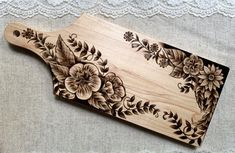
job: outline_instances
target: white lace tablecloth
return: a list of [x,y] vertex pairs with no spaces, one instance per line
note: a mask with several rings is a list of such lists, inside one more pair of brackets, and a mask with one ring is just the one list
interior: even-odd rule
[[134,15],[138,17],[148,17],[153,16],[157,14],[162,14],[169,17],[177,17],[181,16],[185,14],[192,14],[196,16],[205,17],[212,15],[216,13],[222,14],[226,16],[235,17],[235,0],[39,0],[0,0],[0,17],[6,14],[10,14],[15,16],[24,18],[31,17],[37,14],[41,14],[50,17],[55,18],[63,16],[67,14],[72,14],[78,17],[81,13],[86,12],[92,14],[102,14],[113,18],[122,16],[126,14],[130,14]]
[[[131,1],[125,0],[106,0],[102,1],[98,0],[91,1],[81,0],[72,1],[58,0],[47,0],[42,1],[30,0],[8,1],[4,0],[0,0],[0,90],[0,153],[133,153],[220,153],[228,153],[235,152],[235,93],[235,17],[235,1],[229,0],[178,0],[180,1],[168,0],[155,1],[140,0]],[[104,116],[91,112],[80,107],[76,107],[59,100],[52,94],[52,85],[51,76],[46,65],[41,62],[37,57],[27,53],[27,51],[17,48],[8,45],[3,36],[4,28],[7,23],[16,21],[23,22],[38,29],[48,31],[55,30],[71,24],[82,12],[87,12],[128,28],[144,33],[157,39],[160,39],[176,46],[230,67],[230,71],[216,110],[204,142],[200,148],[194,149],[158,134],[154,134],[139,128],[121,123]],[[107,18],[109,16],[114,18]]]

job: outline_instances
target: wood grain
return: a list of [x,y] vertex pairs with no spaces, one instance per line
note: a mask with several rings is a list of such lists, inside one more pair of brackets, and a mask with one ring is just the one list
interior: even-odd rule
[[72,102],[80,103],[96,109],[102,112],[162,134],[195,146],[199,146],[204,138],[210,122],[229,69],[226,67],[182,50],[119,26],[94,17],[86,15],[82,15],[74,24],[61,30],[52,32],[40,32],[32,29],[19,23],[12,23],[7,26],[5,30],[5,37],[9,43],[25,48],[33,52],[43,59],[49,66],[52,71],[54,90],[55,94]]

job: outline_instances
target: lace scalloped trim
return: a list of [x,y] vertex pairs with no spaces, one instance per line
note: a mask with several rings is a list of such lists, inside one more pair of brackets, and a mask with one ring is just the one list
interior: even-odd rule
[[16,17],[27,18],[40,14],[49,17],[54,18],[61,17],[68,14],[72,14],[76,16],[81,16],[79,15],[85,12],[91,14],[101,14],[110,17],[115,18],[120,17],[126,14],[131,14],[142,18],[146,17],[150,17],[159,14],[169,17],[175,18],[187,14],[191,14],[195,16],[201,17],[205,17],[210,16],[217,13],[222,15],[231,17],[235,17],[235,0],[171,0],[150,0],[152,1],[144,0],[85,0],[34,0],[0,0],[0,17],[9,14],[16,16]]

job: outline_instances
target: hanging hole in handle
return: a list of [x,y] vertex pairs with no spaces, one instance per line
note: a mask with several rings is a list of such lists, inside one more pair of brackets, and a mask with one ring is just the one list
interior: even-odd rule
[[20,31],[16,30],[14,30],[13,33],[14,36],[19,37],[20,35]]

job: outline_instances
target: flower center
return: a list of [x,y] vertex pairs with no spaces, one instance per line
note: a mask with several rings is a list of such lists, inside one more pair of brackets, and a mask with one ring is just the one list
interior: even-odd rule
[[90,77],[90,75],[86,73],[83,74],[83,78],[85,81],[89,81]]
[[209,74],[208,79],[211,81],[213,81],[215,77],[213,74]]
[[88,73],[84,73],[82,74],[77,78],[76,79],[76,83],[81,84],[87,83],[90,82],[90,75]]

